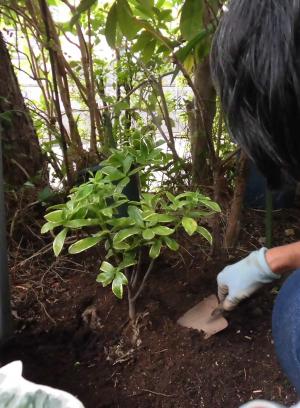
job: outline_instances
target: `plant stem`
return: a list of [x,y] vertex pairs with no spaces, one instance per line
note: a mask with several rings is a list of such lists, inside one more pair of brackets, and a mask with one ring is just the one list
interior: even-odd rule
[[135,305],[136,299],[133,299],[135,298],[131,296],[131,289],[129,285],[128,288],[128,313],[130,321],[134,322],[136,317],[136,312]]
[[138,263],[132,275],[132,277],[130,283],[132,288],[135,288],[137,281],[138,278],[140,274],[142,262],[142,251],[141,249],[139,250]]
[[134,303],[139,296],[144,288],[146,281],[153,268],[153,267],[155,260],[156,259],[152,259],[148,268],[145,274],[141,284],[138,290],[132,298],[132,301],[134,301]]

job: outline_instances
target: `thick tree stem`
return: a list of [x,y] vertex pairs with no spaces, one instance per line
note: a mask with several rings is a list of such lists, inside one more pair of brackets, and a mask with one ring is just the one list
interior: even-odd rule
[[[33,123],[23,97],[4,40],[0,31],[0,114],[1,116],[0,120],[3,126],[2,137],[4,160],[4,172],[5,182],[11,185],[15,188],[22,186],[30,178],[34,178],[40,172],[42,178],[43,174],[44,162],[38,139],[34,129]],[[46,181],[41,178],[40,182],[41,186]]]
[[242,208],[245,190],[246,186],[247,166],[247,159],[246,154],[242,152],[239,162],[238,171],[236,179],[236,183],[233,200],[232,200],[230,213],[228,218],[227,227],[224,240],[224,247],[227,249],[234,248],[237,242],[240,230]]
[[49,44],[50,44],[51,37],[49,24],[48,17],[48,11],[47,6],[45,0],[39,0],[40,2],[41,13],[43,18],[49,49],[49,55],[52,72],[53,80],[53,85],[55,98],[55,102],[61,136],[61,147],[64,158],[65,165],[68,185],[71,186],[72,184],[72,175],[67,149],[66,139],[65,134],[65,129],[62,120],[62,116],[59,99],[58,85],[57,81],[56,70],[55,57],[54,59],[53,51]]
[[[216,159],[212,142],[212,127],[216,111],[216,93],[212,82],[210,70],[209,59],[207,58],[196,67],[194,85],[197,90],[195,97],[194,110],[190,112],[191,136],[192,169],[193,181],[196,185],[203,184],[207,184],[207,182],[211,177],[211,172],[214,168]],[[192,119],[191,114],[195,116]]]

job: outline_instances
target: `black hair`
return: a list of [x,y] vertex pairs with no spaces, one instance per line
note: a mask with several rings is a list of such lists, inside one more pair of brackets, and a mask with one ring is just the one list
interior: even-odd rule
[[223,15],[213,41],[211,56],[212,75],[228,122],[230,133],[266,177],[269,185],[274,188],[280,187],[282,170],[300,182],[300,0],[231,0],[227,11]]

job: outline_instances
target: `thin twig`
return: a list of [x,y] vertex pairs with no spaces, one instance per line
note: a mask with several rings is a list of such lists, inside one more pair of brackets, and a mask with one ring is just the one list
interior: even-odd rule
[[130,282],[132,288],[135,288],[137,282],[138,276],[139,278],[142,262],[142,250],[140,250],[139,253],[138,262],[137,266],[134,271],[131,277]]
[[153,267],[155,260],[156,259],[152,259],[146,273],[145,274],[141,284],[138,290],[134,296],[133,296],[131,300],[134,302],[139,296],[144,288],[146,281],[153,268]]
[[[24,266],[28,261],[38,256],[43,255],[48,252],[52,250],[53,243],[51,242],[39,250],[29,257],[19,263],[20,266]],[[71,244],[75,242],[76,242],[77,239],[75,237],[71,237],[64,242],[67,244]]]
[[47,311],[46,307],[45,306],[40,300],[38,297],[38,296],[35,290],[31,287],[31,289],[35,295],[38,302],[42,308],[45,314],[49,319],[52,323],[56,325],[58,323],[54,320],[55,319],[51,317]]
[[147,389],[143,388],[140,390],[146,392],[159,396],[161,396],[169,398],[173,398],[177,396],[176,394],[166,394],[162,393]]

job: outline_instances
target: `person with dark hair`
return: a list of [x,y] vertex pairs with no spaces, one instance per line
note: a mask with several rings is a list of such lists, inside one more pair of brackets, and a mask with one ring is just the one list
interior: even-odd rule
[[[253,161],[266,178],[270,188],[275,189],[280,187],[286,175],[300,182],[300,0],[231,0],[227,5],[214,38],[211,54],[211,66],[212,74],[227,120],[230,133],[233,138]],[[263,248],[253,252],[244,259],[225,268],[217,277],[219,299],[225,310],[232,310],[245,298],[249,297],[264,284],[277,279],[283,274],[293,272],[283,285],[277,297],[273,312],[272,327],[276,353],[282,368],[300,395],[300,241],[292,244],[269,249]],[[246,406],[277,406],[271,403],[250,403]]]

